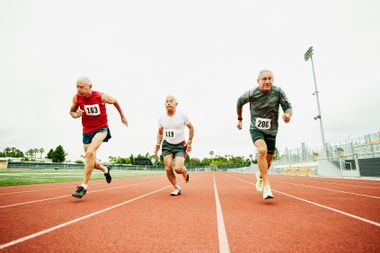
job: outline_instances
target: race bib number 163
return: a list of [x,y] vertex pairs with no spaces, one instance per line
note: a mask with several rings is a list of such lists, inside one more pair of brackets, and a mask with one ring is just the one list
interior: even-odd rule
[[84,108],[86,115],[93,116],[95,116],[100,115],[100,111],[99,104],[94,104],[92,105],[84,105]]

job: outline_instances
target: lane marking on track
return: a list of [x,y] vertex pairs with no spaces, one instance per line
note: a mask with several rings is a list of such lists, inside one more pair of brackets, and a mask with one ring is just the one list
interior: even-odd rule
[[[41,191],[51,190],[60,189],[72,188],[73,187],[72,184],[70,186],[60,187],[41,188],[39,189],[27,190],[15,192],[1,193],[0,192],[0,196],[9,195],[25,193]],[[97,183],[92,183],[91,186],[96,185],[104,184],[99,182]],[[71,183],[73,183],[72,181]]]
[[[0,209],[24,205],[41,202],[52,200],[61,199],[59,198],[73,197],[70,195],[63,195],[55,197],[54,197],[36,200],[17,203],[1,206],[0,205]],[[134,184],[121,186],[117,186],[113,187],[100,189],[96,190],[93,190],[87,193],[88,194],[92,193],[97,192],[112,190],[122,188],[127,188],[133,186],[144,184],[156,181],[160,181],[164,179],[159,179],[157,180],[152,180]]]
[[[288,197],[296,199],[325,209],[344,215],[361,221],[375,226],[380,227],[380,223],[370,220],[363,218],[359,216],[348,213],[334,208],[305,199],[289,194],[276,190],[272,189],[272,191],[279,193]],[[255,185],[254,183],[241,179],[231,176],[229,176],[237,180],[253,185]]]
[[284,181],[277,180],[273,180],[273,178],[271,181],[289,184],[299,186],[310,188],[312,188],[324,190],[336,192],[348,194],[364,197],[366,197],[376,199],[380,199],[380,197],[371,195],[362,194],[349,192],[333,189],[322,187],[307,185],[292,183]]
[[214,175],[213,173],[213,177],[214,189],[216,206],[217,220],[218,233],[219,243],[219,252],[225,253],[229,253],[230,251],[228,240],[225,227],[222,210],[219,198],[215,179]]
[[318,181],[316,182],[327,184],[337,185],[341,186],[345,186],[357,188],[372,189],[379,190],[380,188],[380,187],[364,186],[356,185],[346,184],[342,184],[327,182],[322,181]]
[[[0,245],[0,250],[17,244],[26,241],[40,236],[54,231],[78,222],[106,212],[111,210],[122,206],[135,201],[151,195],[155,193],[159,192],[165,189],[173,187],[170,184],[169,186],[163,187],[148,193],[139,196],[109,207],[100,210],[81,217],[75,219],[55,226],[29,235]],[[195,179],[199,178],[201,176],[197,176],[192,178],[192,182]],[[178,184],[184,184],[182,183],[184,182],[180,183]]]
[[[73,181],[71,182],[58,182],[57,184],[71,184],[70,186],[64,186],[56,187],[42,188],[29,190],[25,190],[14,192],[12,192],[0,193],[0,196],[7,195],[19,194],[24,193],[40,191],[44,191],[54,189],[59,189],[72,188],[72,184],[75,184],[75,182]],[[133,178],[138,177],[140,176],[136,174],[136,176],[134,175],[131,176],[133,177],[119,178],[115,178],[117,181],[125,179]],[[100,185],[104,183],[102,182],[96,182],[96,181],[90,184],[93,186],[94,185]],[[33,186],[31,185],[19,185],[17,186],[3,186],[6,187],[10,187],[27,186]],[[161,175],[156,175],[157,176],[163,176]],[[101,180],[100,178],[97,180]],[[152,176],[156,176],[154,175],[152,175]],[[150,174],[149,176],[151,176]],[[42,184],[41,186],[43,186]]]
[[143,198],[173,186],[170,185],[145,194],[139,196],[109,207],[78,218],[58,225],[41,231],[36,233],[31,234],[27,236],[0,245],[0,249],[3,249],[10,246],[29,240],[56,230],[67,226],[78,222],[89,218],[94,216],[111,210],[116,208],[127,204]]
[[[317,183],[330,184],[342,186],[352,187],[357,188],[372,189],[379,190],[380,188],[380,187],[366,186],[357,185],[347,184],[340,184],[336,183],[328,182],[317,180],[313,180],[309,178],[305,177],[303,178],[308,181]],[[290,176],[282,175],[270,174],[272,175],[276,178],[280,176],[281,177],[292,177]],[[351,180],[358,180],[356,179],[348,179]],[[341,180],[345,180],[343,179],[338,179]],[[249,176],[251,176],[250,174]],[[255,178],[254,176],[253,178]]]

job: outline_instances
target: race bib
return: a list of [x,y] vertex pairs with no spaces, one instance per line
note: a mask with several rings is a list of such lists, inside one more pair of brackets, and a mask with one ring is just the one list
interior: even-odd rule
[[263,118],[256,118],[256,124],[255,124],[258,129],[267,130],[271,128],[271,119]]
[[175,139],[176,135],[175,134],[175,130],[173,129],[166,129],[165,132],[165,136],[166,138]]
[[91,105],[84,105],[84,110],[86,114],[86,115],[91,116],[95,116],[100,115],[100,111],[99,104],[95,104]]

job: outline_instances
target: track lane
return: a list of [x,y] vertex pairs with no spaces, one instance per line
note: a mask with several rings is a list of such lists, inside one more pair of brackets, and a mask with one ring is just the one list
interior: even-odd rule
[[[380,223],[380,198],[371,198],[363,196],[355,195],[339,191],[335,191],[332,187],[330,191],[325,185],[322,189],[316,186],[309,185],[308,181],[303,183],[299,180],[298,184],[287,183],[288,178],[283,178],[280,182],[275,176],[271,178],[271,185],[273,189],[284,192],[324,205],[370,220],[376,222]],[[244,178],[253,183],[256,181],[255,176],[249,175],[245,175]],[[350,188],[345,190],[349,192]]]
[[[303,202],[280,194],[275,192],[275,198],[268,201],[262,200],[262,195],[256,191],[254,184],[243,182],[233,177],[250,182],[244,176],[234,173],[218,174],[216,176],[228,237],[232,252],[358,252],[375,252],[380,250],[378,242],[380,228],[370,224],[321,208]],[[276,189],[276,185],[272,185],[272,189]]]
[[25,252],[25,251],[46,249],[50,252],[162,252],[218,252],[218,246],[215,209],[215,201],[211,174],[204,173],[191,178],[190,184],[182,184],[183,195],[176,197],[169,196],[170,188],[157,192],[144,198],[116,208],[79,222],[15,245],[5,249],[5,252]]
[[0,244],[43,230],[79,217],[116,204],[166,185],[168,180],[161,176],[161,180],[145,183],[145,176],[141,180],[142,184],[137,184],[136,180],[131,184],[126,178],[126,187],[119,189],[119,188],[107,191],[97,192],[94,193],[88,192],[84,198],[80,200],[74,198],[70,195],[66,198],[52,200],[28,205],[11,207],[11,208],[0,209]]

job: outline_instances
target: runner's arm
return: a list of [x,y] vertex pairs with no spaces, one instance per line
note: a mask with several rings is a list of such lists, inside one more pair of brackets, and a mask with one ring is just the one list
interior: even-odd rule
[[243,121],[242,114],[243,106],[250,101],[251,92],[249,91],[248,91],[243,94],[243,95],[238,98],[237,103],[237,110],[238,122],[237,127],[238,129],[242,129],[242,119]]
[[79,109],[79,105],[77,104],[77,100],[75,94],[72,100],[72,104],[70,110],[70,114],[72,118],[78,118],[82,116],[82,113],[83,111]]
[[155,149],[154,153],[156,157],[157,155],[157,154],[161,145],[161,144],[163,137],[163,127],[161,127],[158,129],[157,138],[157,144],[155,145]]
[[123,111],[118,102],[116,99],[106,94],[103,94],[102,96],[102,100],[100,100],[104,103],[113,104],[119,113],[121,120],[124,125],[128,127],[128,122],[125,116]]
[[282,110],[283,108],[284,113],[282,117],[285,123],[287,123],[289,122],[291,117],[293,114],[291,104],[288,99],[285,93],[281,88],[280,91],[280,103]]
[[189,122],[189,123],[185,125],[189,128],[189,138],[186,144],[187,152],[190,152],[192,148],[192,141],[194,134],[194,129],[193,125]]

